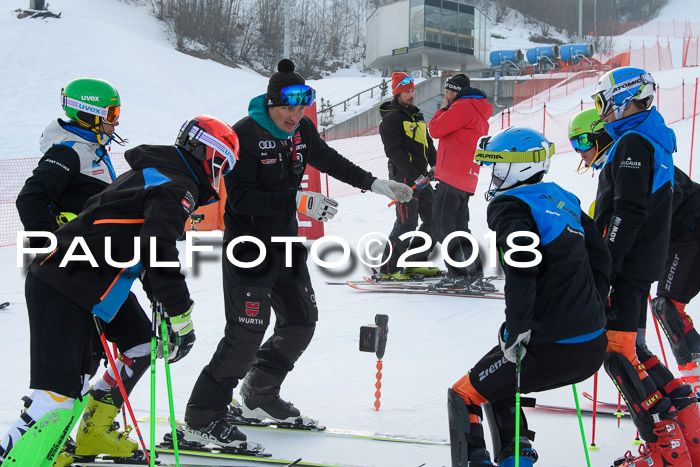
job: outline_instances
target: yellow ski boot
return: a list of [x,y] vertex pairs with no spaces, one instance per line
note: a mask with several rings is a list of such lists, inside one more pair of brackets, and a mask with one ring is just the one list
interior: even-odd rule
[[102,454],[117,457],[131,457],[138,446],[136,442],[128,437],[132,427],[127,426],[124,431],[119,431],[119,424],[113,421],[119,411],[119,407],[90,399],[81,419],[76,438],[76,456],[94,456]]

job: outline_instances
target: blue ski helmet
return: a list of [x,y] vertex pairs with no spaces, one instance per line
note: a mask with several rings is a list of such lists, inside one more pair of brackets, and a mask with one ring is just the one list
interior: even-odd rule
[[643,69],[632,67],[620,67],[605,73],[597,84],[595,93],[592,97],[599,115],[603,117],[614,111],[616,119],[621,118],[623,112],[632,100],[642,101],[647,109],[651,106],[655,93],[656,85],[651,75]]
[[550,159],[555,153],[554,143],[552,143],[538,131],[524,127],[511,127],[500,131],[492,136],[481,137],[475,155],[475,160],[479,161],[486,165],[493,165],[492,183],[497,191],[505,190],[518,184],[539,182],[549,169]]

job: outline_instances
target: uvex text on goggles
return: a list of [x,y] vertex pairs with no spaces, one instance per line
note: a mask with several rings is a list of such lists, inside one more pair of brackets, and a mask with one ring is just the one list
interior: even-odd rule
[[113,124],[117,122],[120,114],[120,106],[115,105],[111,105],[104,108],[100,107],[76,100],[66,96],[62,96],[62,105],[80,111],[93,115],[101,117],[103,121],[109,124]]

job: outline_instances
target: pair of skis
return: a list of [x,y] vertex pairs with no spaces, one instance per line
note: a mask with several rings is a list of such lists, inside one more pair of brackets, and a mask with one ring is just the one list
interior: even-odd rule
[[364,292],[404,294],[414,294],[429,295],[492,299],[503,300],[505,295],[502,292],[481,290],[452,284],[441,284],[439,280],[426,280],[412,281],[390,280],[379,281],[365,275],[362,281],[346,281],[344,284],[356,290]]

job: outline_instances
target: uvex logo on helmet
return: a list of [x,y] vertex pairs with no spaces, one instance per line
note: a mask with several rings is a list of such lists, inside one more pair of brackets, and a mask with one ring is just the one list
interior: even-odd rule
[[95,96],[81,96],[81,100],[86,101],[92,101],[94,102],[99,101],[99,97]]
[[276,146],[276,142],[272,140],[268,140],[266,141],[260,141],[259,144],[259,148],[262,149],[274,149]]
[[261,303],[257,302],[246,301],[246,305],[245,312],[249,317],[256,317],[259,312],[260,304]]

